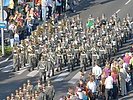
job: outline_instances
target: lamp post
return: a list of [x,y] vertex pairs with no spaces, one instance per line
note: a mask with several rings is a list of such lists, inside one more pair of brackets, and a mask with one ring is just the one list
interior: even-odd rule
[[[2,50],[2,56],[6,55],[5,54],[4,49],[4,28],[1,28],[1,38]],[[0,14],[1,18],[1,22],[5,21],[4,20],[3,9],[3,0],[1,0],[1,16]]]

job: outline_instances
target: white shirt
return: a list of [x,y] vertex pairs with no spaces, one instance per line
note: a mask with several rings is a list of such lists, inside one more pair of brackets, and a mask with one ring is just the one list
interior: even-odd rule
[[42,7],[46,7],[47,3],[47,0],[43,0],[41,1]]
[[106,79],[104,85],[105,83],[105,88],[108,89],[112,89],[113,87],[113,80],[112,76],[108,76]]
[[123,68],[126,72],[126,69],[128,69],[128,64],[127,63],[123,63]]
[[83,99],[83,97],[84,93],[82,91],[78,91],[77,94],[79,98],[79,99]]
[[52,8],[53,2],[52,0],[51,0],[47,0],[47,6],[51,6]]
[[96,92],[96,83],[94,82],[90,82],[90,80],[87,84],[87,86],[92,92],[92,93]]
[[92,73],[95,75],[96,79],[102,74],[102,70],[101,67],[100,67],[96,65],[96,66],[92,68]]
[[60,1],[59,3],[58,0],[56,0],[56,6],[61,6],[61,0]]

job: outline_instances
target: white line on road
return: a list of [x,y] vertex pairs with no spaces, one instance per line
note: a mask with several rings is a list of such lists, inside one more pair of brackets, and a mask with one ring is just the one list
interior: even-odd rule
[[70,72],[64,72],[66,73],[61,73],[60,76],[59,74],[55,80],[53,80],[54,82],[63,81],[66,76],[70,74]]
[[68,82],[68,83],[75,84],[80,78],[80,72],[79,72],[69,81]]
[[118,13],[122,10],[120,9],[115,12]]
[[11,69],[7,70],[2,70],[2,72],[6,72],[4,73],[10,72],[13,70]]
[[14,72],[18,75],[20,75],[28,69],[24,69],[16,72]]
[[132,1],[130,0],[129,0],[124,4],[126,5]]
[[39,73],[39,71],[37,70],[35,70],[26,75],[29,77],[33,77]]
[[7,62],[12,55],[12,53],[9,57],[4,60],[0,62],[0,64]]
[[13,67],[13,64],[9,65],[5,67],[2,68],[2,70],[12,67]]

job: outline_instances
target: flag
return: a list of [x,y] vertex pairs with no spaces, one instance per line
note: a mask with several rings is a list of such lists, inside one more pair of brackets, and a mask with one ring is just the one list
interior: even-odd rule
[[11,0],[3,0],[3,6],[9,6],[10,2],[9,1]]
[[88,21],[86,26],[89,27],[95,26],[94,25],[94,20],[90,20]]

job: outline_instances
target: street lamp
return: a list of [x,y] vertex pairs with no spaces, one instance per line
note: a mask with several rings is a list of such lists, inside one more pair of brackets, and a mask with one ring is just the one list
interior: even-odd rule
[[[6,55],[5,54],[4,49],[4,28],[1,28],[1,38],[2,50],[2,56]],[[1,16],[0,14],[1,18],[1,22],[5,21],[4,20],[3,9],[3,0],[1,0]]]

